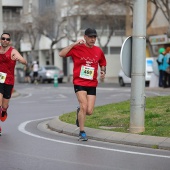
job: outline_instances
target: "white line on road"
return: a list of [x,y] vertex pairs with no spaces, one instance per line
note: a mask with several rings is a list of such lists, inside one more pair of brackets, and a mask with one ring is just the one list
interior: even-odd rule
[[66,98],[68,97],[62,94],[59,94],[59,97],[62,98]]
[[138,155],[149,156],[153,157],[166,158],[170,159],[170,156],[162,155],[152,154],[137,152],[128,151],[124,150],[114,149],[109,148],[101,147],[90,145],[80,144],[69,142],[58,140],[53,139],[40,136],[27,131],[26,130],[25,128],[27,124],[29,124],[31,122],[43,120],[50,119],[53,117],[49,117],[51,118],[46,118],[42,119],[32,120],[21,123],[18,127],[18,130],[23,133],[28,135],[31,136],[42,139],[54,142],[65,144],[77,146],[83,146],[81,147],[91,148],[103,150],[118,152],[123,153]]
[[23,101],[18,103],[26,104],[33,103],[37,103],[39,101]]
[[56,99],[52,100],[48,100],[48,102],[57,102],[66,101],[68,99]]

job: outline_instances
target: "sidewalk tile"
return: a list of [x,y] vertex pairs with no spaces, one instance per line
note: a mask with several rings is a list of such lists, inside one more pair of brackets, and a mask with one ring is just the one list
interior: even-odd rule
[[57,118],[53,118],[55,119],[50,120],[48,124],[48,127],[51,129],[61,133],[63,132],[63,128],[68,125],[70,124],[64,123]]
[[100,140],[104,141],[108,138],[114,134],[114,132],[110,131],[101,130],[97,130],[96,133],[94,133],[92,138],[97,140],[101,139]]
[[140,141],[146,137],[147,136],[135,134],[129,134],[129,135],[125,137],[122,141],[124,144],[130,144],[128,145],[132,144],[136,146],[138,146]]
[[78,127],[76,125],[68,124],[68,125],[63,127],[63,133],[70,135],[74,135],[75,137],[74,131],[75,133],[75,131]]
[[114,132],[111,136],[106,138],[105,141],[119,143],[123,144],[122,143],[123,139],[130,135],[131,134],[125,133]]
[[142,146],[146,146],[151,147],[155,145],[158,145],[158,147],[160,143],[161,144],[164,140],[165,142],[166,137],[162,137],[150,136],[145,136],[140,142],[139,140],[139,144]]
[[170,150],[170,138],[166,138],[161,144],[160,142],[159,148],[162,149],[166,149]]

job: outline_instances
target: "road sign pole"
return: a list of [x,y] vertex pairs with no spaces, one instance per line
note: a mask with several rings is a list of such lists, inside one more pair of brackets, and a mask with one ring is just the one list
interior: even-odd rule
[[146,48],[146,20],[147,4],[147,0],[135,0],[134,3],[133,25],[132,48],[132,65],[131,76],[132,80],[131,85],[131,95],[130,122],[130,132],[133,133],[139,133],[144,131],[145,130],[144,123],[145,100],[145,68]]

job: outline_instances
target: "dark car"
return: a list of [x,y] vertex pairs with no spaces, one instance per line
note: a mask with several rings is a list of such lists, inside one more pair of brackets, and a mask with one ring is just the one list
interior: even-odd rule
[[[57,75],[58,81],[60,83],[64,82],[63,81],[64,74],[62,70],[56,66],[52,65],[46,65],[44,66],[39,66],[38,73],[38,78],[37,78],[40,83],[43,83],[47,81],[49,83],[53,82],[54,80],[54,76]],[[33,72],[30,73],[31,82],[33,83],[34,81]]]

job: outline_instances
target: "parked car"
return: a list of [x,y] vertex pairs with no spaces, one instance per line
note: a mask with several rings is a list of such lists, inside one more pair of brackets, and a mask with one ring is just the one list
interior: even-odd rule
[[[146,72],[145,76],[145,80],[146,84],[150,84],[149,83],[151,79],[151,75],[153,72],[153,58],[146,58],[146,69],[145,74]],[[121,86],[125,86],[127,84],[131,84],[131,78],[127,77],[123,71],[121,69],[118,76],[119,85]]]
[[[38,73],[38,80],[40,83],[44,83],[46,80],[49,84],[50,83],[54,81],[54,77],[56,74],[58,78],[58,82],[60,83],[64,82],[63,81],[64,74],[62,70],[57,67],[53,65],[46,65],[44,66],[39,66]],[[30,73],[31,82],[33,83],[34,81],[33,72]]]

